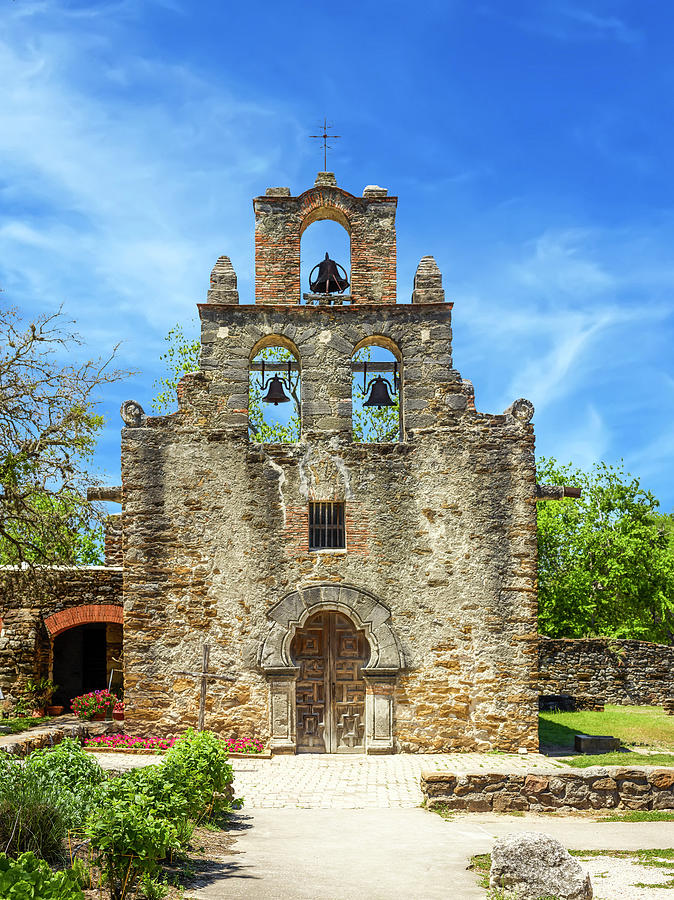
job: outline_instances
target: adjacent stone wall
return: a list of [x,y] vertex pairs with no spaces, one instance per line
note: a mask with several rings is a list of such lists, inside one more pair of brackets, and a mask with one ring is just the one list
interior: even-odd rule
[[443,806],[449,809],[475,812],[494,811],[527,811],[542,812],[599,809],[627,809],[631,810],[674,809],[674,769],[608,766],[572,771],[561,771],[552,775],[545,773],[520,774],[486,773],[458,775],[449,773],[422,772],[421,783],[425,803],[430,809]]
[[[315,585],[343,585],[372,597],[385,609],[405,664],[391,685],[394,749],[428,751],[537,748],[536,530],[534,436],[528,417],[483,415],[470,406],[471,388],[452,367],[450,304],[434,303],[409,305],[359,304],[340,307],[242,306],[210,303],[202,306],[202,369],[182,380],[179,412],[169,416],[129,418],[122,432],[122,460],[125,573],[125,725],[135,732],[174,733],[197,721],[199,686],[196,678],[180,673],[200,667],[202,643],[209,641],[211,671],[235,676],[233,683],[211,681],[207,693],[206,725],[229,736],[269,736],[272,695],[259,653],[273,625],[269,615],[282,598]],[[280,337],[298,347],[302,376],[302,437],[296,444],[264,445],[249,442],[247,430],[248,366],[261,341],[268,346]],[[396,346],[402,359],[403,441],[382,444],[353,444],[351,432],[351,357],[358,344],[382,337]],[[347,505],[346,551],[309,552],[303,537],[309,500],[343,500]]]
[[[61,628],[93,621],[111,621],[110,609],[114,610],[117,623],[122,620],[122,569],[113,567],[85,566],[53,570],[41,590],[23,588],[6,577],[0,591],[0,619],[3,623],[0,638],[0,685],[5,695],[14,700],[18,699],[18,692],[28,678],[50,675],[52,636]],[[54,616],[52,632],[44,623],[50,616]],[[96,617],[95,610],[102,607],[102,616]],[[117,635],[118,650],[122,636]]]
[[665,699],[674,695],[674,647],[641,641],[602,639],[552,639],[541,637],[539,641],[539,693],[543,695],[561,694],[602,699],[608,703],[626,705],[661,705]]

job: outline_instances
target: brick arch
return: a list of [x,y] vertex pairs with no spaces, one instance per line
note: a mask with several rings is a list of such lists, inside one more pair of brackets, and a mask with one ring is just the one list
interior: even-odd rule
[[121,605],[105,604],[92,604],[75,607],[52,614],[44,618],[44,623],[49,634],[52,639],[65,631],[78,626],[95,623],[114,623],[123,625],[123,609]]
[[332,220],[343,226],[351,236],[354,220],[362,211],[363,201],[337,187],[331,188],[321,187],[311,189],[303,193],[299,198],[298,212],[300,219],[300,238],[309,225],[319,220]]

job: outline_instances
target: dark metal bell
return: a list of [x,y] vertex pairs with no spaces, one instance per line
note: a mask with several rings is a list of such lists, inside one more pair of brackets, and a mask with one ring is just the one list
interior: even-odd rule
[[284,390],[282,381],[278,375],[274,375],[269,384],[269,388],[267,394],[262,398],[263,402],[271,403],[275,405],[290,401],[290,397],[287,396]]
[[395,402],[391,398],[389,392],[389,386],[385,379],[381,376],[377,376],[372,383],[371,389],[369,397],[363,404],[364,407],[375,407],[380,408],[394,406]]
[[[330,258],[328,253],[326,252],[324,260],[312,268],[309,278],[310,284],[310,290],[314,293],[330,293],[337,292],[341,293],[349,286],[349,282],[346,276],[346,272],[343,267]],[[312,279],[313,273],[318,268],[318,273],[316,278]],[[340,274],[340,268],[344,274]]]

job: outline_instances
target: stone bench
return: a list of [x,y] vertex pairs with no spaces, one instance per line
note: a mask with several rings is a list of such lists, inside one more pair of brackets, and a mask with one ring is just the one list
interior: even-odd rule
[[599,754],[612,752],[620,749],[621,743],[620,739],[611,736],[599,735],[576,734],[574,737],[574,749],[578,752],[584,754]]

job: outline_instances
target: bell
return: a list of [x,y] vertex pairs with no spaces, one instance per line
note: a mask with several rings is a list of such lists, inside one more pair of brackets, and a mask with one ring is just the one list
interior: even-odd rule
[[286,394],[283,388],[283,383],[278,375],[274,375],[269,384],[269,388],[266,395],[262,398],[263,402],[271,403],[275,405],[285,402],[289,402],[290,398]]
[[[310,284],[310,290],[314,293],[330,293],[337,292],[342,293],[349,285],[344,268],[329,257],[329,255],[326,251],[325,259],[312,268],[309,278]],[[312,280],[312,275],[317,268],[319,273],[316,278]],[[340,274],[339,269],[341,269],[344,275]]]
[[369,398],[363,404],[364,407],[375,407],[380,408],[394,406],[394,401],[390,398],[388,382],[381,376],[377,376],[372,383]]

